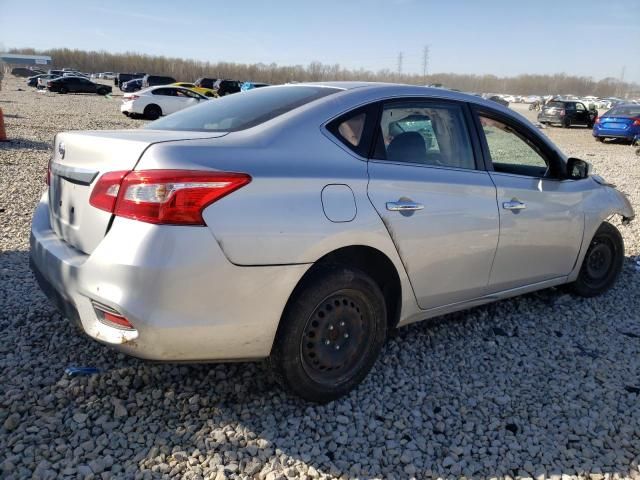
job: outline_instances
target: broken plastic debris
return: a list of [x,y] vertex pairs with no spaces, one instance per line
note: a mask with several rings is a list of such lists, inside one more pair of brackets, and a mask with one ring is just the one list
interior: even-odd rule
[[90,375],[100,373],[100,369],[93,367],[78,367],[70,366],[65,369],[65,372],[68,376],[73,377],[83,375]]

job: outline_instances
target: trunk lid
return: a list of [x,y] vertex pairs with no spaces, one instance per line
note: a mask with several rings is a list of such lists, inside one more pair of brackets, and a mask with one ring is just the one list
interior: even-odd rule
[[626,117],[617,117],[607,116],[605,117],[601,117],[600,122],[602,127],[606,129],[615,129],[626,130],[633,123],[633,119]]
[[59,237],[78,250],[90,254],[105,235],[111,221],[112,214],[96,208],[89,204],[90,195],[98,176],[110,171],[133,170],[141,156],[148,147],[155,143],[184,140],[221,137],[227,133],[141,130],[67,132],[56,135],[51,163],[51,173],[49,189],[49,213],[52,228]]

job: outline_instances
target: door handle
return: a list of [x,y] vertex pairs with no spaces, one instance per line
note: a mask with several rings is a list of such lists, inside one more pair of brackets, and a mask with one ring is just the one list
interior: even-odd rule
[[512,201],[504,202],[503,204],[503,208],[507,210],[517,211],[521,210],[526,209],[526,204],[519,201],[515,199],[510,200]]
[[387,210],[392,211],[411,211],[422,210],[424,207],[424,205],[410,201],[401,200],[394,202],[387,202],[386,205]]

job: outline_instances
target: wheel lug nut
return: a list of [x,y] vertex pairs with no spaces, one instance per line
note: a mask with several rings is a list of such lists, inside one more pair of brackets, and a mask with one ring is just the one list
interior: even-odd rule
[[335,349],[338,350],[340,349],[340,346],[338,345],[336,345]]
[[328,345],[330,344],[330,340],[326,339],[328,340],[325,340],[325,344]]
[[341,327],[344,327],[345,326],[345,322],[343,321],[341,321],[340,324]]
[[345,333],[344,336],[344,338],[349,338],[349,334],[347,333]]
[[333,325],[329,325],[328,329],[331,330],[335,329],[334,328]]

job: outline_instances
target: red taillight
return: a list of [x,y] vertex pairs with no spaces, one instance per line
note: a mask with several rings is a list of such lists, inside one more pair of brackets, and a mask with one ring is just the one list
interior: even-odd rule
[[635,118],[633,119],[634,121],[632,125],[635,126],[640,126],[640,118]]
[[563,109],[561,110],[559,110],[559,116],[564,116],[565,114],[565,110]]
[[139,98],[139,96],[137,95],[124,95],[124,100],[134,100]]
[[100,178],[91,194],[90,203],[97,208],[112,212],[118,216],[156,224],[187,225],[205,225],[201,212],[205,207],[247,184],[251,181],[251,176],[240,173],[192,171],[186,170],[148,170],[144,171],[120,172],[107,173]]
[[598,124],[600,123],[600,119],[598,116],[595,120],[595,123]]
[[105,173],[99,178],[90,195],[89,203],[93,206],[97,208],[108,212],[113,213],[116,202],[122,181],[129,171],[116,171]]
[[48,81],[47,83],[47,87],[51,87],[52,86],[52,82]]

